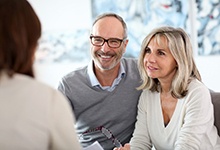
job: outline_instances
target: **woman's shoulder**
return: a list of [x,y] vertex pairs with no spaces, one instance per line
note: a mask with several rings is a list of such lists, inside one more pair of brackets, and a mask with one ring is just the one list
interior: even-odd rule
[[155,99],[158,99],[160,94],[161,93],[154,91],[156,92],[153,92],[147,89],[144,89],[141,94],[141,98],[146,100],[148,103],[152,101],[155,101]]
[[209,102],[206,100],[210,99],[211,102],[210,90],[209,92],[209,90],[205,84],[200,81],[196,79],[195,79],[191,81],[188,88],[188,92],[185,98],[189,100],[186,101],[198,101],[199,103],[203,101],[206,102],[204,101]]
[[190,82],[188,87],[188,91],[201,92],[209,92],[209,90],[207,86],[202,82],[196,79],[192,79],[194,80],[190,80],[192,81]]

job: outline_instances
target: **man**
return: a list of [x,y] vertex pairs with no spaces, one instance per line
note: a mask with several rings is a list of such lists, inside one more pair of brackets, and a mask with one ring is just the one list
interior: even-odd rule
[[123,145],[129,141],[132,135],[134,129],[134,125],[136,121],[137,109],[137,105],[141,91],[135,89],[142,83],[138,72],[137,63],[135,59],[122,58],[123,54],[125,53],[128,42],[127,35],[127,27],[123,19],[116,14],[108,13],[99,16],[94,22],[93,25],[90,38],[91,44],[91,51],[92,59],[89,65],[65,75],[59,85],[58,89],[67,97],[71,104],[76,117],[76,128],[79,135],[79,139],[83,147],[87,147],[97,140],[105,150],[112,149],[116,146]]

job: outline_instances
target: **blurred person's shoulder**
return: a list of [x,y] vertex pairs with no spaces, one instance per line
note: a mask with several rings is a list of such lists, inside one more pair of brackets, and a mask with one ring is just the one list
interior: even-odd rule
[[10,86],[15,88],[22,93],[27,93],[28,96],[29,94],[31,99],[36,99],[39,101],[44,101],[56,99],[65,99],[61,93],[58,90],[47,84],[34,78],[30,77],[26,75],[20,74],[15,74],[15,75],[11,80],[11,84],[15,84],[14,85]]

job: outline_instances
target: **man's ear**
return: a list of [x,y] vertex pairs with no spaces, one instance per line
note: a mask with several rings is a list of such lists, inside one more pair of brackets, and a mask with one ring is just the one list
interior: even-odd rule
[[127,39],[123,42],[124,46],[124,52],[123,53],[127,52],[126,51],[126,50],[129,40]]

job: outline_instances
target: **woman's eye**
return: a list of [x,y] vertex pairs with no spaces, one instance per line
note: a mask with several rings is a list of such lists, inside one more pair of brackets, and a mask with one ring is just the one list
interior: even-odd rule
[[161,51],[159,51],[158,54],[161,55],[165,55],[165,53]]
[[150,48],[145,48],[145,53],[150,53],[151,52]]

